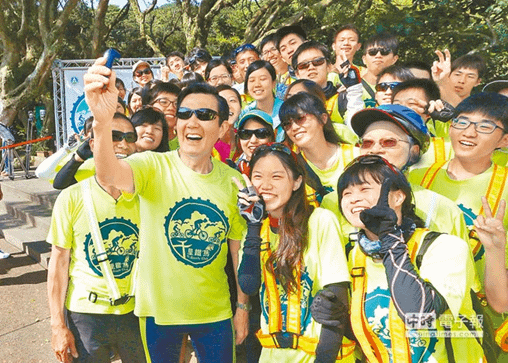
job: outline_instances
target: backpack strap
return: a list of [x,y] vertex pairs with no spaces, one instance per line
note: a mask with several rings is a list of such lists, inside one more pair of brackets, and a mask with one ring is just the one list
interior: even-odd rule
[[371,86],[370,86],[362,77],[361,82],[364,88],[368,93],[371,97],[373,99],[375,99],[375,93]]
[[300,162],[302,162],[305,167],[307,179],[306,181],[309,186],[311,187],[319,194],[320,198],[315,198],[320,201],[328,192],[323,185],[319,177],[310,166],[307,162],[306,160],[301,153],[300,153],[296,155]]
[[433,231],[429,231],[425,236],[423,240],[420,245],[420,247],[416,256],[415,261],[416,266],[419,270],[421,266],[424,254],[425,254],[428,249],[436,239],[438,237],[443,233]]

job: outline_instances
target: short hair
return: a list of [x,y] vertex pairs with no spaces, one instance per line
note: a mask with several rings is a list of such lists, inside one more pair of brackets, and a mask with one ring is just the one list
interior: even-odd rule
[[176,84],[168,82],[162,82],[157,84],[148,91],[148,104],[152,104],[161,93],[168,93],[173,94],[177,97],[180,92],[180,89]]
[[259,58],[260,54],[260,53],[256,46],[250,43],[246,43],[242,45],[241,45],[234,49],[232,54],[236,61],[236,57],[240,54],[249,51],[256,53],[258,56]]
[[396,95],[400,92],[405,90],[414,88],[423,90],[425,94],[426,100],[428,102],[432,100],[436,100],[440,99],[440,92],[439,88],[435,82],[431,80],[427,79],[419,79],[415,78],[403,82],[398,85],[393,89],[392,98],[392,102]]
[[432,73],[431,66],[427,63],[423,61],[415,60],[412,61],[409,61],[403,64],[404,67],[409,69],[412,68],[413,68],[428,72],[432,77]]
[[123,99],[119,96],[118,97],[117,103],[121,105],[123,108],[125,114],[126,111],[126,105]]
[[296,34],[303,41],[307,40],[307,36],[306,33],[302,27],[298,25],[289,25],[291,26],[286,26],[279,28],[275,34],[276,36],[275,41],[277,50],[278,48],[279,50],[279,45],[281,40],[285,37],[290,34]]
[[172,57],[178,57],[182,59],[185,63],[185,55],[182,53],[178,51],[171,51],[166,57],[166,65],[170,65],[168,63],[169,58]]
[[290,93],[289,92],[295,85],[302,84],[307,91],[307,93],[311,94],[317,97],[324,103],[326,103],[326,96],[322,88],[315,82],[311,80],[307,79],[298,79],[290,84],[287,89],[286,91],[286,95]]
[[364,51],[366,55],[368,48],[376,45],[390,49],[392,51],[393,55],[397,55],[398,53],[399,42],[396,36],[386,32],[382,32],[374,35],[367,40],[364,45]]
[[258,70],[263,68],[267,69],[273,81],[277,80],[276,79],[276,72],[274,67],[268,61],[262,60],[257,60],[250,64],[248,68],[247,69],[245,76],[244,89],[244,93],[247,94],[248,92],[248,81],[250,74]]
[[[135,128],[130,119],[124,114],[117,112],[115,112],[113,118],[115,120],[123,120],[129,123],[132,127],[133,131],[135,131]],[[91,130],[90,134],[90,138],[92,139],[94,138],[94,134],[93,129],[90,125]],[[93,116],[91,121],[93,122]],[[88,122],[88,119],[87,120]]]
[[92,131],[93,121],[94,119],[92,115],[85,120],[83,128],[84,132],[85,135],[89,133],[90,133],[91,129]]
[[218,93],[219,93],[225,90],[232,90],[238,99],[240,106],[242,103],[242,99],[240,93],[234,88],[226,84],[221,84],[217,86],[216,85],[216,89]]
[[483,78],[487,69],[485,59],[481,55],[477,54],[467,54],[455,59],[452,63],[451,68],[451,72],[461,68],[472,69],[477,70],[479,78]]
[[218,92],[215,87],[203,82],[197,82],[191,84],[187,87],[181,91],[181,92],[178,96],[177,105],[177,109],[179,109],[182,102],[186,97],[192,94],[204,94],[211,95],[215,97],[217,101],[219,120],[219,125],[229,118],[229,107],[226,100],[218,94]]
[[326,141],[337,145],[341,140],[334,128],[330,117],[322,100],[315,96],[309,93],[305,93],[301,92],[287,99],[282,105],[279,111],[279,116],[281,123],[287,122],[288,120],[300,117],[300,112],[302,112],[313,115],[321,122],[322,122],[321,116],[326,113],[326,121],[323,125],[323,132]]
[[222,59],[212,59],[207,65],[207,66],[205,70],[205,78],[206,82],[209,79],[211,70],[222,65],[222,66],[226,67],[227,71],[231,76],[233,74],[231,67],[228,62]]
[[178,84],[180,88],[182,90],[187,87],[194,83],[201,83],[205,82],[205,81],[201,74],[194,72],[186,72]]
[[261,53],[263,48],[267,43],[272,42],[274,43],[276,47],[277,42],[277,38],[275,33],[271,33],[264,37],[261,41],[258,48]]
[[353,24],[352,23],[348,23],[348,24],[343,25],[340,27],[338,29],[335,33],[334,38],[333,37],[334,41],[335,42],[338,35],[343,31],[348,30],[352,31],[357,35],[358,39],[358,43],[362,42],[361,41],[361,34],[357,27]]
[[147,123],[152,125],[161,122],[163,133],[161,141],[157,148],[152,151],[158,152],[162,152],[169,151],[168,137],[168,126],[164,114],[160,111],[156,109],[151,106],[143,106],[131,116],[131,121],[134,127],[135,128],[144,124]]
[[330,53],[327,47],[324,45],[318,42],[313,40],[309,40],[301,44],[296,50],[292,56],[291,61],[293,69],[296,69],[298,62],[298,58],[301,53],[307,50],[311,49],[315,49],[321,52],[326,59],[327,63],[331,62],[330,61]]
[[477,113],[502,123],[505,130],[508,130],[508,97],[502,95],[497,93],[487,92],[481,92],[468,97],[458,104],[455,110],[455,117],[461,114]]
[[400,65],[395,64],[386,68],[378,74],[376,82],[377,84],[383,75],[391,75],[396,78],[400,79],[401,82],[406,81],[412,79],[416,78],[415,77],[411,71],[407,68]]

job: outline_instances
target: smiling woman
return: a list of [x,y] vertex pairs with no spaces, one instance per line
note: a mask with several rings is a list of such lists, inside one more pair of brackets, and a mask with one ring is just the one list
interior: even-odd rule
[[161,152],[169,151],[168,144],[168,128],[165,119],[164,114],[150,106],[145,106],[140,109],[132,116],[131,121],[135,128],[138,137],[136,143],[136,147],[138,152],[150,150],[150,151]]

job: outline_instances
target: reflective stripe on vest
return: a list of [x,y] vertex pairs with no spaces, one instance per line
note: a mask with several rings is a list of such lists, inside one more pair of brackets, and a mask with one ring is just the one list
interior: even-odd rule
[[[364,308],[367,286],[366,255],[359,249],[357,248],[354,259],[354,265],[351,271],[351,275],[353,278],[353,288],[351,304],[351,320],[353,331],[368,361],[372,363],[390,363],[389,351],[374,332],[368,322]],[[400,317],[394,306],[393,300],[391,298],[389,309],[389,321],[391,340],[392,354],[394,363],[406,363],[411,361],[411,357],[409,343],[406,333],[405,324]],[[412,262],[416,259],[418,247],[428,230],[426,229],[418,228],[407,243],[408,253]]]
[[[276,333],[291,333],[292,343],[290,348],[295,349],[299,349],[314,356],[319,339],[308,337],[301,335],[301,301],[302,297],[301,278],[301,263],[299,263],[295,274],[297,285],[294,292],[287,292],[287,309],[286,326],[282,327],[282,312],[280,298],[276,278],[272,271],[266,268],[266,264],[271,255],[270,240],[270,224],[268,217],[262,224],[261,234],[264,238],[261,244],[261,249],[260,253],[262,273],[264,278],[265,290],[268,302],[268,326],[269,334],[263,334],[261,328],[256,334],[262,346],[266,348],[281,348],[277,340]],[[355,343],[344,337],[342,347],[337,359],[341,359],[349,356],[354,353]]]
[[508,320],[505,320],[501,326],[495,331],[495,340],[496,342],[504,352],[508,352]]
[[440,162],[446,160],[446,157],[445,142],[443,137],[433,137],[432,140],[434,147],[434,152],[435,162]]

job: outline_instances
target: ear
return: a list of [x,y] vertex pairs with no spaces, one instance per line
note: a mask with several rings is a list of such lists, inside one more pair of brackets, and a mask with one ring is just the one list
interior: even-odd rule
[[362,57],[363,64],[366,65],[366,56],[365,53]]
[[389,198],[389,204],[392,209],[396,210],[401,208],[406,198],[406,195],[401,191],[403,190],[397,190],[395,191],[390,191]]
[[361,49],[362,45],[362,43],[358,43],[356,47],[354,48],[356,49],[355,52],[359,51]]
[[508,134],[504,134],[501,139],[498,143],[496,148],[504,148],[508,147]]
[[393,60],[392,65],[396,63],[399,58],[398,54],[397,56],[396,54],[393,58]]
[[475,85],[475,87],[479,85],[482,81],[481,77],[480,79],[479,77]]
[[334,52],[336,47],[335,46],[335,40],[332,44],[332,49]]
[[93,154],[94,148],[94,139],[92,138],[88,140],[90,147],[90,148]]
[[300,175],[294,183],[294,185],[292,190],[295,191],[299,189],[302,183],[303,179],[304,178]]
[[324,113],[321,115],[322,126],[323,125],[325,125],[327,121],[327,117],[328,115]]
[[224,136],[227,131],[229,127],[228,122],[228,120],[224,120],[220,126],[219,131],[219,139],[220,139]]

